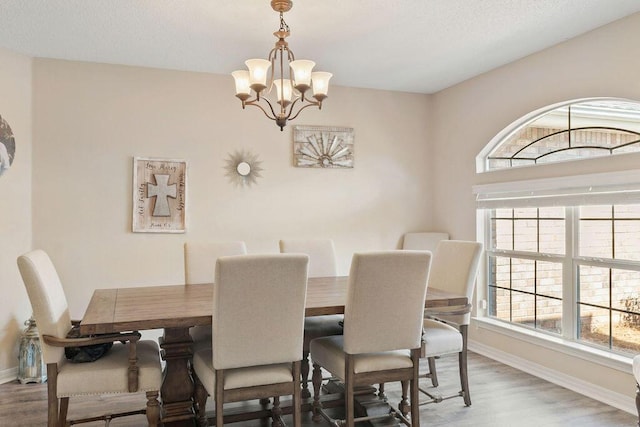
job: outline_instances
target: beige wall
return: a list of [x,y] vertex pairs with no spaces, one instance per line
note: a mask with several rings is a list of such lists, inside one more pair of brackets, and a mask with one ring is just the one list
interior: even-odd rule
[[[560,164],[476,174],[475,157],[496,134],[515,120],[529,112],[553,103],[579,98],[603,96],[618,97],[640,100],[640,81],[637,71],[640,67],[640,13],[629,17],[440,92],[433,97],[435,127],[431,178],[437,185],[434,189],[434,228],[448,231],[453,238],[472,239],[476,237],[475,203],[471,187],[476,184],[638,168],[640,155],[631,155],[585,161],[570,164]],[[632,396],[634,391],[634,381],[630,375],[557,353],[483,329],[470,328],[472,340],[617,392]],[[482,285],[477,292],[482,299]]]
[[[244,110],[234,96],[231,76],[226,76],[42,59],[34,60],[34,181],[33,192],[34,246],[49,252],[63,280],[73,317],[81,316],[95,287],[183,283],[182,244],[188,240],[245,240],[250,252],[278,252],[278,239],[325,237],[335,239],[341,273],[347,273],[353,251],[396,247],[404,231],[425,229],[431,222],[430,186],[427,174],[429,98],[423,95],[332,87],[322,112],[306,109],[296,124],[347,126],[355,128],[355,169],[343,170],[304,169],[292,167],[292,127],[281,131],[256,108]],[[183,158],[188,161],[188,230],[186,234],[148,234],[131,232],[132,156]],[[258,155],[264,169],[257,185],[246,190],[228,183],[223,167],[226,156],[236,149],[247,149]]]
[[23,322],[29,318],[31,310],[24,288],[17,269],[16,258],[31,248],[32,227],[31,222],[31,131],[32,127],[31,110],[31,78],[32,62],[30,58],[0,49],[0,115],[11,126],[16,142],[15,158],[11,168],[0,177],[0,198],[1,202],[0,217],[0,281],[1,299],[0,308],[0,382],[5,379],[15,378],[16,372],[19,335],[24,326]]

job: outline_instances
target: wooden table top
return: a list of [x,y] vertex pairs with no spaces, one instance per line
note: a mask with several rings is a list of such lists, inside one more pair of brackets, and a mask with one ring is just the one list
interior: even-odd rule
[[[85,334],[111,333],[138,330],[172,328],[183,328],[198,325],[210,325],[212,320],[213,285],[177,285],[108,289],[97,289],[94,293],[80,325],[80,333]],[[347,276],[338,277],[310,278],[308,283],[305,315],[312,316],[344,313],[348,280]],[[434,307],[466,305],[467,297],[429,287],[424,307]]]

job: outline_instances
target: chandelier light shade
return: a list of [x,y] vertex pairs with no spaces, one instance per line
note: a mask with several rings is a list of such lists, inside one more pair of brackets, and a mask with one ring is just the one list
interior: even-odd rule
[[244,62],[248,70],[237,70],[232,73],[235,83],[236,96],[241,100],[243,109],[248,105],[259,107],[268,118],[275,121],[281,132],[289,120],[293,120],[306,108],[314,106],[321,110],[323,100],[327,98],[331,73],[312,70],[316,65],[314,61],[302,59],[296,60],[293,53],[289,48],[286,39],[290,34],[290,30],[284,19],[283,14],[292,8],[292,0],[271,0],[271,7],[280,14],[280,29],[273,33],[278,40],[266,59],[250,59]]

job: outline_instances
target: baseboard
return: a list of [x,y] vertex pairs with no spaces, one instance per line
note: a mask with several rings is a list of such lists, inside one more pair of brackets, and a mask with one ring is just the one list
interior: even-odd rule
[[0,384],[2,384],[13,381],[17,379],[18,371],[18,367],[2,370],[0,372]]
[[546,367],[480,343],[469,341],[469,350],[497,361],[504,364],[531,374],[535,376],[583,395],[634,415],[637,415],[637,411],[634,397],[627,396],[579,379],[561,372]]

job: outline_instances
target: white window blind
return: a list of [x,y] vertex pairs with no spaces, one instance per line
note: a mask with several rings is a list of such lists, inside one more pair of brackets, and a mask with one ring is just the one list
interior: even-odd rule
[[567,206],[612,204],[640,204],[640,170],[625,171],[540,179],[478,185],[473,187],[478,209],[486,209],[524,207]]

